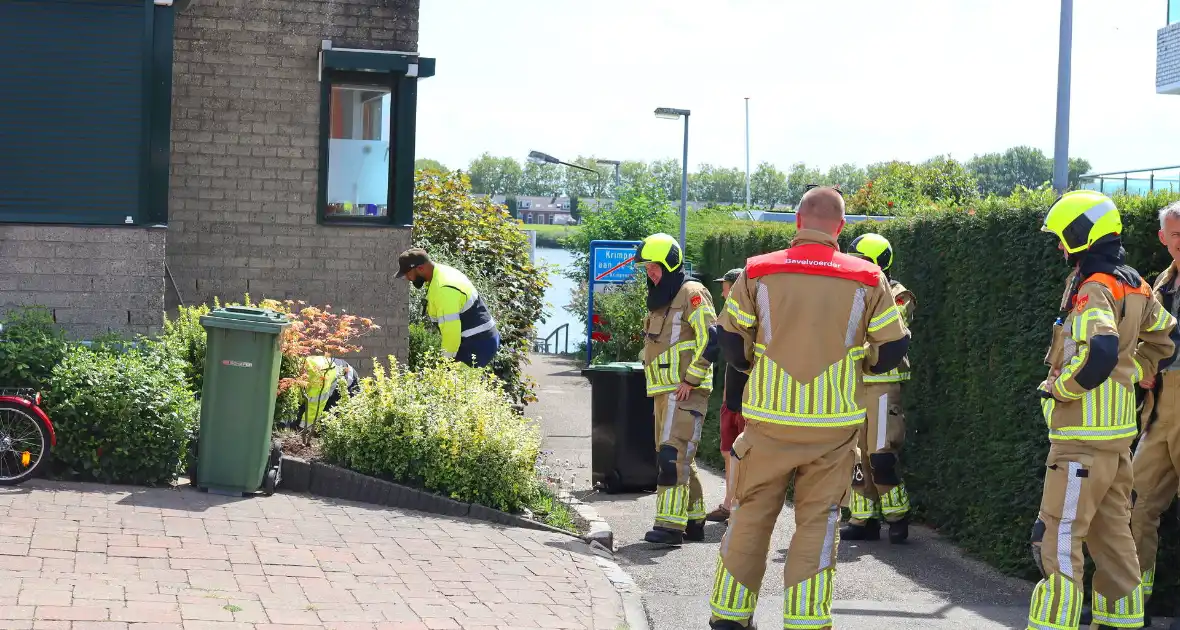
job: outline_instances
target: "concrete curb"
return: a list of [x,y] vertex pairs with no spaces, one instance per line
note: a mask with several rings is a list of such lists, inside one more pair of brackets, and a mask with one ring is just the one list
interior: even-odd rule
[[[591,538],[597,531],[592,527],[590,534],[584,536],[525,518],[481,505],[456,501],[444,496],[371,477],[349,470],[317,461],[309,461],[285,455],[282,460],[282,473],[279,487],[290,491],[307,493],[316,496],[349,500],[448,516],[470,518],[505,525],[562,534],[588,542],[596,542],[610,550],[599,538]],[[607,525],[608,541],[613,541]],[[596,513],[590,510],[594,518],[601,522]],[[596,521],[583,516],[593,525]]]
[[650,630],[646,611],[642,599],[642,594],[639,588],[628,574],[614,561],[596,554],[594,559],[600,568],[615,587],[621,599],[627,630]]
[[603,547],[613,553],[613,531],[610,526],[597,512],[592,506],[579,500],[567,491],[561,490],[558,498],[568,504],[589,526],[589,532],[582,538],[588,542],[597,542]]

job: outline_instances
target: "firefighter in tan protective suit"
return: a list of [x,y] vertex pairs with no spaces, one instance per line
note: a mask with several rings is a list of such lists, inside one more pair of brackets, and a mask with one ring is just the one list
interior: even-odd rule
[[[1175,352],[1169,362],[1161,362],[1160,371],[1154,379],[1145,378],[1138,383],[1146,394],[1140,418],[1141,435],[1132,459],[1133,479],[1131,528],[1137,549],[1145,607],[1154,587],[1160,517],[1172,502],[1180,488],[1180,372],[1176,372]],[[1173,257],[1173,262],[1156,280],[1153,290],[1155,297],[1174,319],[1180,308],[1180,272],[1180,201],[1161,210],[1159,238]],[[1171,328],[1172,339],[1180,348],[1180,331]],[[1173,630],[1180,630],[1180,619],[1170,625]],[[1150,617],[1145,614],[1144,626],[1150,626]]]
[[[898,544],[908,539],[909,496],[897,469],[899,455],[905,439],[904,415],[900,403],[901,383],[910,378],[910,364],[907,355],[899,366],[883,374],[865,373],[863,378],[867,400],[867,418],[858,440],[858,456],[852,482],[849,523],[841,529],[841,538],[851,540],[877,540],[880,536],[880,518],[889,524],[889,541]],[[909,329],[916,300],[912,293],[898,281],[890,277],[888,270],[895,258],[889,241],[879,234],[867,233],[855,238],[850,245],[850,255],[865,259],[879,266],[889,282],[892,296]]]
[[648,278],[647,313],[643,323],[645,336],[643,356],[647,396],[654,398],[655,440],[657,451],[657,510],[654,526],[644,537],[649,543],[679,546],[685,538],[694,541],[704,540],[705,506],[695,460],[713,381],[712,362],[708,359],[709,329],[716,319],[710,293],[700,282],[685,279],[681,248],[673,236],[659,233],[646,238],[638,248],[635,264],[643,266]]
[[882,271],[874,264],[839,252],[836,237],[844,225],[844,201],[837,191],[827,187],[811,189],[802,197],[797,214],[798,230],[790,248],[748,259],[744,272],[736,279],[720,319],[719,344],[729,364],[749,373],[742,406],[746,427],[733,445],[737,482],[728,528],[722,541],[711,597],[711,629],[750,628],[765,569],[770,536],[785,500],[788,484],[794,476],[795,530],[784,570],[784,629],[824,630],[832,627],[831,606],[839,533],[840,508],[847,500],[858,431],[867,416],[860,372],[868,360],[870,373],[883,373],[895,368],[906,354],[909,335]]
[[1096,191],[1080,190],[1064,194],[1051,206],[1041,230],[1054,233],[1073,270],[1068,279],[1048,355],[1049,375],[1038,388],[1050,440],[1040,510],[1031,535],[1033,557],[1043,576],[1032,592],[1027,629],[1073,630],[1082,622],[1084,544],[1095,561],[1091,628],[1140,628],[1144,618],[1141,577],[1130,526],[1132,475],[1130,446],[1138,431],[1134,387],[1141,380],[1154,378],[1161,363],[1166,366],[1176,347],[1170,336],[1176,321],[1162,306],[1136,271],[1125,264],[1120,235],[1123,226],[1114,201]]

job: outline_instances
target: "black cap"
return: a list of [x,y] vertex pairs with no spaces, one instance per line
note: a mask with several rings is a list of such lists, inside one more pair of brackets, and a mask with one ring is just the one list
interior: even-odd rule
[[732,283],[736,281],[736,280],[743,270],[742,268],[734,268],[725,273],[723,277],[715,280],[715,282],[725,282]]
[[407,250],[400,254],[399,259],[399,271],[395,277],[400,278],[404,276],[410,270],[423,264],[431,262],[430,258],[427,252],[421,248],[415,247]]

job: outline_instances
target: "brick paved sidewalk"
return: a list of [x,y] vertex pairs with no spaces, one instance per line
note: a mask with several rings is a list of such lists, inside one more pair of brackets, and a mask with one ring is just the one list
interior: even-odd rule
[[438,629],[577,628],[604,630],[625,628],[621,598],[585,545],[571,537],[347,502],[280,493],[271,497],[231,498],[203,494],[189,488],[157,489],[34,481],[15,489],[0,490],[0,629],[139,630],[289,629],[306,628]]

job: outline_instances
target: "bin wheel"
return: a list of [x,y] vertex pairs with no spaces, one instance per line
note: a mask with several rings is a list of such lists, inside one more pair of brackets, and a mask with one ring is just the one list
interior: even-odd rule
[[278,477],[278,468],[272,468],[267,471],[263,486],[263,491],[266,496],[271,496],[274,494],[277,487]]
[[611,470],[606,476],[603,483],[606,491],[609,494],[617,494],[622,488],[621,476],[617,470]]

